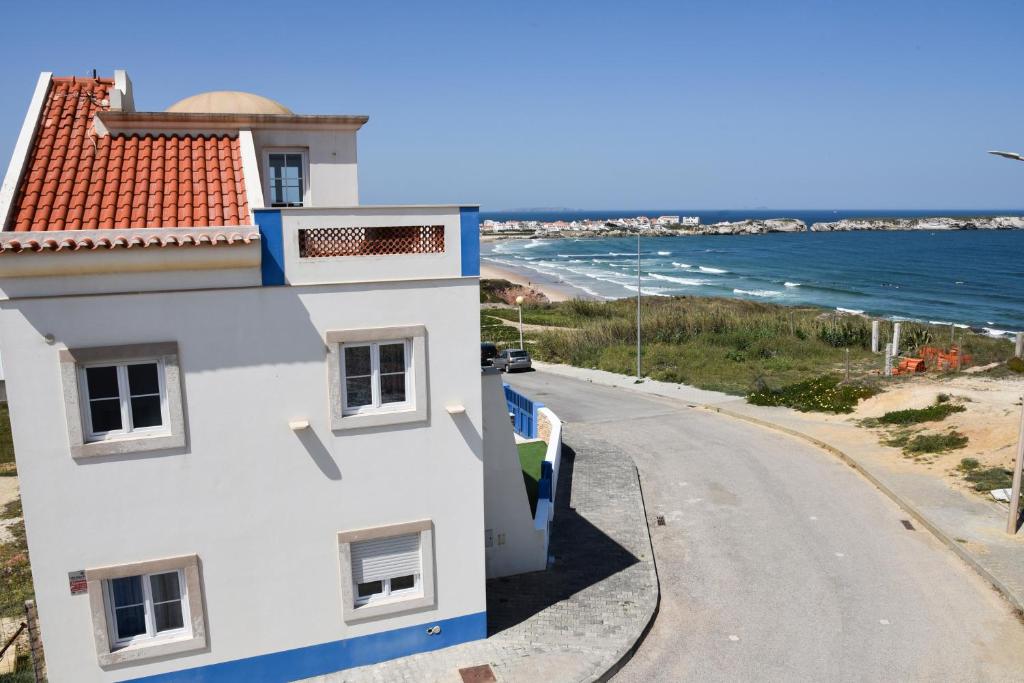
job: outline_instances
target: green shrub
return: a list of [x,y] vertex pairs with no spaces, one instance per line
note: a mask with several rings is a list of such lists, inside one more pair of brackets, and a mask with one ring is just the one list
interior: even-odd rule
[[879,424],[890,425],[905,425],[939,421],[943,420],[951,414],[965,411],[965,407],[959,404],[943,403],[937,403],[922,409],[908,409],[888,412],[876,419]]
[[937,453],[943,453],[963,448],[968,444],[968,437],[956,431],[951,431],[946,433],[936,434],[918,434],[907,440],[903,448],[905,453],[910,454]]
[[980,462],[975,458],[962,458],[957,469],[965,473],[977,470],[980,466]]
[[996,489],[1010,488],[1012,485],[1012,471],[1008,469],[997,467],[982,469],[975,468],[964,475],[965,480],[973,484],[976,491],[984,492]]
[[863,384],[842,384],[836,375],[825,375],[820,377],[790,385],[777,390],[764,389],[750,393],[747,397],[747,401],[755,405],[770,406],[785,406],[804,412],[814,411],[836,413],[851,413],[861,399],[870,397],[878,393],[877,389]]
[[866,320],[859,318],[855,320],[845,318],[840,320],[819,321],[817,335],[820,340],[835,348],[846,348],[853,347],[868,348],[871,336],[870,328]]
[[1024,359],[1017,357],[1011,357],[1006,363],[1007,368],[1012,371],[1018,373],[1024,373]]

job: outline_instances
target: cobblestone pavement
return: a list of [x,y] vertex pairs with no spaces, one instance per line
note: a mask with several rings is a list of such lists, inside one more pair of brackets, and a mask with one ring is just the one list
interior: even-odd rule
[[567,425],[550,551],[556,560],[550,570],[488,581],[489,639],[309,679],[323,683],[347,681],[462,681],[457,669],[489,663],[498,681],[589,681],[601,678],[631,651],[653,618],[658,603],[658,584],[636,467],[628,456],[602,442],[594,442],[572,434],[571,426]]

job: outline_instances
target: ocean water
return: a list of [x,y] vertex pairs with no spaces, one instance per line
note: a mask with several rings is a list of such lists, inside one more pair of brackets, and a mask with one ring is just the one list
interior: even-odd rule
[[883,210],[754,210],[665,209],[648,211],[630,210],[625,211],[553,210],[530,210],[481,212],[481,220],[527,220],[544,221],[619,218],[642,216],[654,217],[665,215],[699,216],[703,224],[722,222],[732,222],[750,219],[790,218],[802,220],[809,226],[816,222],[828,222],[846,219],[888,217],[893,218],[908,218],[938,216],[1011,216],[1024,215],[1023,209],[984,210]]
[[[1024,231],[933,231],[812,233],[781,233],[758,235],[641,238],[641,284],[644,294],[658,296],[684,295],[736,297],[782,304],[809,304],[891,318],[970,326],[997,336],[1024,329]],[[577,288],[582,296],[612,299],[637,294],[636,237],[617,238],[509,240],[483,243],[482,258],[497,265],[543,274]]]

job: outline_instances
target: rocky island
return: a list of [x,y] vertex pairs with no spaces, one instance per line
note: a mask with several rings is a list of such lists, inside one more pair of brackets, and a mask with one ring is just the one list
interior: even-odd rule
[[1004,229],[1024,229],[1024,217],[1014,216],[1002,216],[998,217],[938,217],[904,218],[850,219],[831,222],[814,223],[811,227],[811,231],[820,232],[847,231],[865,231],[946,230],[981,230]]

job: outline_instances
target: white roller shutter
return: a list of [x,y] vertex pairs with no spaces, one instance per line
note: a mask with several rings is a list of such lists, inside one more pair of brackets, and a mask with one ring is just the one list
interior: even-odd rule
[[351,545],[352,577],[355,584],[364,583],[413,574],[419,574],[421,570],[420,533],[354,542]]

